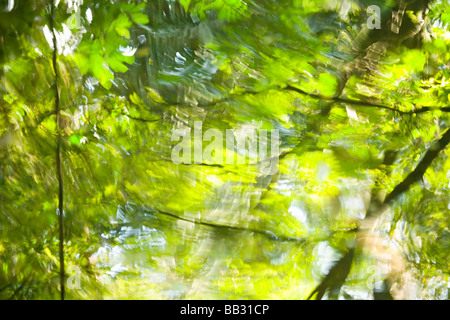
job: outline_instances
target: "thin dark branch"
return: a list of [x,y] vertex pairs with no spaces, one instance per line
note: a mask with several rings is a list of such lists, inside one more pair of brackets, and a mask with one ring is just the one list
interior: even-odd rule
[[375,103],[367,101],[355,100],[339,97],[333,96],[335,97],[329,97],[318,94],[309,93],[297,87],[289,85],[282,89],[296,92],[300,94],[323,100],[332,102],[349,104],[357,106],[370,107],[375,107],[389,110],[403,115],[407,115],[418,114],[433,111],[450,112],[450,107],[438,108],[440,107],[421,107],[416,110],[407,111],[403,111],[386,105]]
[[[412,184],[418,181],[422,178],[434,159],[438,156],[441,151],[445,149],[450,142],[450,129],[448,129],[439,140],[434,143],[426,153],[415,169],[400,183],[391,191],[385,199],[384,202],[386,204],[396,199],[400,195],[405,192],[408,191]],[[350,259],[347,254],[341,258],[329,272],[328,276],[324,277],[316,289],[312,291],[308,298],[311,298],[317,291],[317,299],[321,299],[327,289],[331,289],[333,285],[340,287],[347,277],[349,269],[351,266],[353,258],[353,252]],[[366,216],[365,219],[372,217],[381,213],[381,209],[376,211],[369,211]],[[345,267],[345,273],[341,270],[337,271],[341,265]],[[339,280],[337,284],[330,279],[338,277]],[[339,278],[343,273],[346,277]],[[359,232],[359,228],[354,229],[354,231]]]
[[[275,87],[271,87],[261,91],[245,91],[235,94],[231,94],[220,99],[215,100],[208,103],[201,103],[197,106],[205,108],[236,99],[245,95],[257,95],[272,90],[286,90],[291,91],[314,98],[336,103],[343,103],[361,107],[373,107],[385,109],[403,115],[407,115],[420,114],[428,112],[439,111],[447,113],[450,112],[450,107],[436,107],[430,106],[422,107],[409,111],[403,111],[393,107],[368,101],[354,100],[335,96],[333,97],[324,96],[319,94],[315,94],[307,92],[300,88],[288,85],[283,88]],[[133,120],[145,123],[155,123],[160,121],[162,119],[148,119],[136,117],[117,110],[110,109],[102,106],[110,112],[114,111]],[[49,116],[50,116],[56,113],[53,111],[49,111],[39,117],[38,122],[39,124],[43,121]],[[173,106],[178,105],[185,105],[182,103],[168,102],[164,102],[163,105],[169,105]]]
[[160,119],[147,119],[131,116],[126,114],[122,114],[125,116],[133,120],[141,122],[152,123],[160,121]]
[[152,123],[153,122],[157,122],[161,120],[159,119],[148,119],[132,116],[120,110],[110,108],[105,105],[104,104],[103,109],[107,110],[110,114],[114,112],[115,113],[119,115],[128,117],[128,118],[136,121]]
[[13,300],[17,295],[17,294],[21,292],[25,286],[29,281],[30,277],[32,276],[33,272],[30,272],[25,278],[22,283],[18,285],[18,287],[16,289],[8,299],[9,300]]
[[388,203],[396,198],[401,194],[405,192],[410,188],[412,184],[422,179],[426,171],[429,167],[434,159],[438,156],[441,151],[445,149],[450,142],[450,129],[448,129],[439,140],[433,143],[415,169],[400,183],[393,189],[385,199],[384,203]]
[[57,129],[58,131],[56,157],[56,167],[58,183],[58,199],[59,243],[60,280],[61,294],[61,300],[64,300],[65,292],[65,282],[64,249],[64,201],[64,191],[62,165],[62,154],[61,150],[62,140],[62,125],[60,111],[60,99],[58,81],[59,83],[59,74],[57,66],[57,42],[55,32],[54,20],[55,16],[55,0],[52,0],[51,6],[50,27],[52,31],[53,43],[53,56],[52,60],[55,78],[54,86],[55,94],[55,112],[57,119]]
[[[368,101],[354,100],[335,96],[333,97],[325,96],[318,94],[309,93],[300,88],[289,85],[282,88],[276,87],[270,87],[261,91],[245,91],[238,93],[229,95],[219,99],[206,103],[199,103],[198,106],[205,108],[236,99],[245,95],[256,95],[264,93],[271,90],[286,90],[291,91],[314,98],[331,102],[348,104],[361,107],[374,107],[388,110],[403,115],[407,115],[420,114],[428,112],[439,111],[447,113],[450,112],[450,107],[436,107],[432,106],[418,107],[416,109],[409,111],[403,111],[393,107]],[[111,112],[117,112],[121,115],[133,120],[146,123],[154,123],[159,121],[162,119],[148,119],[136,117],[117,110],[110,109],[104,106],[102,107]],[[49,116],[50,116],[56,113],[53,111],[49,111],[39,117],[38,124],[45,120]],[[161,104],[173,106],[180,105],[186,105],[183,103],[169,102],[165,102]]]
[[[191,166],[195,166],[212,167],[224,169],[225,167],[224,165],[218,164],[199,163],[191,163],[193,164],[187,163],[180,163],[180,165]],[[168,161],[167,159],[166,161]]]
[[348,252],[341,258],[335,263],[328,273],[320,283],[310,294],[305,300],[310,300],[316,293],[316,300],[321,300],[325,294],[327,290],[330,290],[330,297],[332,296],[337,300],[338,294],[346,279],[351,269],[353,259],[354,255],[354,248],[350,248]]
[[216,224],[200,220],[194,219],[190,219],[183,217],[179,216],[175,214],[159,210],[150,209],[153,214],[158,214],[170,217],[179,220],[194,224],[199,225],[205,226],[217,229],[228,230],[253,233],[259,234],[273,240],[285,242],[291,242],[304,243],[309,239],[303,238],[290,237],[282,236],[278,236],[269,231],[264,231],[256,229],[251,228],[247,228],[235,226]]

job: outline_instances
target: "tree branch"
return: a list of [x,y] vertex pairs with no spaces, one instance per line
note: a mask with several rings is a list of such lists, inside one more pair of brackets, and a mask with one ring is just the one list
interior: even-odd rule
[[410,111],[403,111],[386,105],[374,103],[367,101],[361,101],[338,97],[337,96],[331,97],[324,96],[319,94],[315,94],[309,93],[297,87],[292,86],[288,85],[282,89],[292,91],[315,98],[332,102],[340,103],[344,103],[358,106],[373,107],[381,108],[389,110],[404,115],[410,115],[423,113],[431,111],[435,111],[450,112],[450,107],[438,108],[440,107],[420,107],[419,109]]
[[[439,140],[433,143],[415,169],[400,183],[392,190],[384,200],[384,205],[396,199],[400,195],[405,192],[408,191],[412,184],[418,181],[422,178],[434,159],[438,156],[441,151],[445,149],[450,142],[450,129],[448,129]],[[316,299],[321,299],[327,290],[333,290],[333,286],[340,289],[340,288],[345,281],[351,266],[353,258],[353,247],[349,251],[352,255],[346,254],[331,268],[329,273],[311,293],[307,299],[310,299],[316,292],[317,294]],[[365,218],[366,219],[377,215],[381,213],[381,209],[376,211],[369,211]],[[359,228],[353,230],[359,232]]]
[[63,131],[60,112],[60,99],[58,82],[59,80],[59,74],[57,66],[57,42],[55,32],[54,20],[55,16],[55,0],[52,0],[51,4],[50,27],[52,31],[53,45],[53,56],[52,60],[55,77],[54,87],[55,91],[55,112],[57,119],[57,126],[58,134],[57,139],[56,162],[56,167],[58,183],[58,191],[59,235],[59,251],[60,273],[61,300],[64,300],[65,292],[65,277],[64,254],[64,202],[64,191],[62,165],[62,154],[61,150],[62,140],[61,132]]
[[269,231],[264,231],[256,229],[228,225],[216,224],[209,222],[204,221],[195,219],[190,219],[183,217],[179,216],[175,214],[159,210],[151,209],[149,210],[154,214],[158,214],[170,217],[174,219],[183,221],[194,224],[199,225],[205,226],[217,229],[236,231],[244,232],[248,232],[258,234],[273,240],[285,242],[291,242],[304,243],[309,239],[303,238],[290,237],[282,236],[278,236]]
[[412,184],[420,180],[424,175],[426,171],[431,164],[433,160],[437,157],[440,152],[445,149],[450,142],[450,129],[448,129],[439,140],[433,143],[415,169],[400,183],[393,189],[385,199],[384,203],[388,203],[396,198],[401,194],[406,191],[410,188]]

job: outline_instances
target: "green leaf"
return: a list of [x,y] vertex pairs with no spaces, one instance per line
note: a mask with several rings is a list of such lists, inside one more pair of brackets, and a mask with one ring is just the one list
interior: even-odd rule
[[179,0],[180,3],[183,7],[186,13],[188,11],[191,1],[192,0]]
[[149,19],[147,15],[140,13],[132,13],[131,16],[134,22],[142,24],[146,24],[149,23]]
[[99,81],[101,85],[107,89],[110,89],[112,84],[111,82],[114,78],[114,77],[113,73],[109,70],[106,62],[103,58],[103,57],[97,54],[95,54],[91,56],[91,62],[90,60],[91,69],[93,74]]
[[132,24],[128,17],[125,13],[121,13],[118,17],[113,23],[114,28],[119,35],[124,37],[128,39],[130,38],[130,33],[128,29],[132,26]]
[[128,69],[128,67],[126,66],[121,62],[114,58],[106,58],[106,61],[111,69],[116,72],[118,72],[125,73]]
[[116,26],[115,29],[116,31],[119,35],[124,37],[128,39],[130,38],[130,33],[128,29],[123,27]]
[[338,84],[338,80],[333,75],[326,73],[320,73],[318,78],[318,82],[317,87],[321,95],[328,96],[332,96],[337,93]]
[[69,141],[70,143],[78,145],[83,137],[79,135],[72,135],[69,137]]
[[407,51],[403,53],[402,57],[402,61],[410,68],[414,71],[417,72],[422,71],[425,64],[427,60],[427,55],[423,52],[420,50],[405,50]]
[[73,55],[80,71],[83,75],[89,72],[90,68],[90,65],[89,60],[85,55],[78,53],[77,53]]

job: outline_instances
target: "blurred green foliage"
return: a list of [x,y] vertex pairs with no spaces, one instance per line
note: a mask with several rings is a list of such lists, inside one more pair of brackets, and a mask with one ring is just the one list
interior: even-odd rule
[[[344,266],[325,299],[374,299],[384,283],[390,283],[389,292],[397,299],[448,299],[450,252],[450,162],[447,148],[441,152],[419,181],[374,219],[364,219],[369,210],[415,169],[424,155],[449,127],[450,71],[449,1],[430,1],[419,43],[367,34],[368,5],[380,6],[384,23],[401,1],[329,0],[242,1],[238,0],[59,1],[54,17],[61,102],[61,132],[56,124],[52,37],[49,0],[2,1],[0,16],[0,299],[59,299],[58,213],[58,184],[55,161],[58,131],[62,136],[65,213],[65,259],[68,282],[79,276],[80,286],[66,289],[67,299],[306,299],[317,285],[333,279],[332,264],[351,251],[350,265]],[[279,166],[276,174],[262,174],[257,165],[174,164],[171,160],[173,130],[193,127],[195,121],[203,122],[203,130],[246,128],[280,130]],[[80,24],[71,30],[67,21],[75,13]],[[413,9],[403,18],[414,20],[420,9]],[[224,152],[239,155],[237,148]]]

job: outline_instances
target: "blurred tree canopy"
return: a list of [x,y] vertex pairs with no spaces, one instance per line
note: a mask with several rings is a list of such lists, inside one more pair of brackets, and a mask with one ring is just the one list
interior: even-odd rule
[[[0,299],[259,299],[448,299],[450,264],[450,116],[450,1],[400,0],[254,0],[109,0],[0,0]],[[247,164],[200,163],[176,164],[171,160],[175,130],[191,131],[199,120],[203,129],[238,130],[258,129],[279,130],[279,161],[276,173],[261,172],[258,157],[243,153],[235,146],[224,148],[224,153],[246,158]]]

